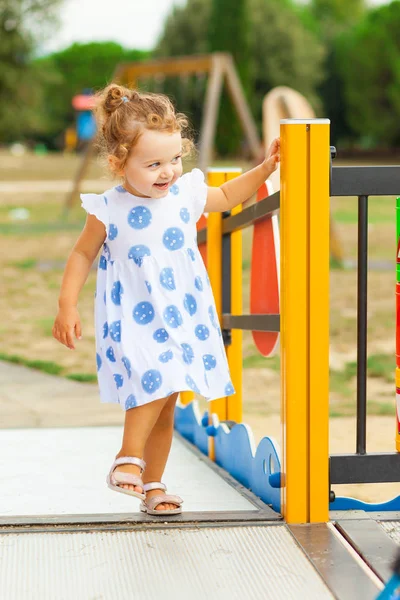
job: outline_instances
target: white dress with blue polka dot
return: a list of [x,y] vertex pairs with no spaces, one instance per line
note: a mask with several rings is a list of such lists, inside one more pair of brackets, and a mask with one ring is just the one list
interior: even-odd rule
[[167,197],[156,199],[139,197],[129,193],[120,185],[101,194],[81,194],[82,206],[88,212],[104,223],[107,235],[99,261],[95,308],[97,370],[101,402],[118,403],[126,410],[167,396],[174,392],[192,390],[210,400],[234,393],[214,302],[207,273],[197,245],[196,223],[204,209],[207,191],[203,173],[197,168],[180,178],[171,188]]

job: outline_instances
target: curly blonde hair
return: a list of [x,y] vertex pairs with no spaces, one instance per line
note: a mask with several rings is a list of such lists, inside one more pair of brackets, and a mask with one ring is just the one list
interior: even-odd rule
[[173,105],[169,98],[162,94],[144,93],[113,83],[96,93],[96,105],[94,111],[98,127],[98,135],[97,140],[101,155],[106,159],[109,168],[114,175],[118,175],[124,168],[129,155],[131,151],[137,143],[144,130],[148,129],[171,133],[182,132],[183,156],[187,156],[194,149],[194,144],[188,133],[189,125],[187,117],[181,113],[176,113]]

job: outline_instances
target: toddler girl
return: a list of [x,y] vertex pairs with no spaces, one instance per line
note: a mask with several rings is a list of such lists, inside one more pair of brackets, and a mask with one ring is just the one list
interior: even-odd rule
[[267,157],[262,164],[218,188],[207,187],[203,173],[196,168],[182,176],[182,157],[190,151],[192,143],[185,134],[188,124],[184,114],[176,113],[170,100],[165,95],[142,93],[112,84],[99,93],[96,111],[102,148],[110,169],[123,182],[101,194],[81,194],[82,206],[88,212],[85,226],[68,259],[59,296],[59,309],[53,328],[53,337],[71,349],[75,348],[73,336],[81,339],[81,326],[77,306],[79,293],[87,278],[91,265],[102,247],[98,268],[95,308],[97,367],[101,401],[120,404],[126,412],[122,446],[107,476],[107,484],[111,489],[142,499],[141,510],[156,515],[181,513],[182,498],[165,494],[167,488],[161,481],[172,442],[174,411],[179,392],[190,389],[209,400],[234,394],[209,279],[197,246],[196,223],[203,212],[226,211],[247,200],[274,171],[280,159],[279,138],[273,142]]

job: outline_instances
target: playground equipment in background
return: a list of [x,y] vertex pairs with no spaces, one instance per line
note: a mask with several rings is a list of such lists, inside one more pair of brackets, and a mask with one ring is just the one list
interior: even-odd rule
[[[301,94],[292,88],[285,86],[278,86],[271,90],[264,98],[262,106],[264,151],[266,152],[273,139],[279,136],[280,121],[283,119],[315,119],[316,115],[314,110],[306,98]],[[344,254],[342,246],[332,214],[330,214],[330,254],[333,265],[342,267],[344,264]],[[278,166],[278,170],[271,175],[271,182],[273,189],[278,190],[280,183],[280,171]]]
[[[211,161],[214,142],[220,101],[224,80],[231,98],[248,144],[251,155],[255,158],[259,157],[262,146],[257,132],[257,128],[247,102],[231,55],[226,53],[212,53],[203,55],[144,61],[139,61],[121,64],[117,66],[112,78],[113,81],[135,88],[139,87],[141,78],[179,76],[186,77],[193,74],[199,76],[209,75],[200,134],[198,166],[205,172]],[[93,152],[93,143],[89,142],[84,156],[75,176],[72,190],[66,199],[65,208],[66,212],[70,209],[78,195],[80,183],[87,168]]]

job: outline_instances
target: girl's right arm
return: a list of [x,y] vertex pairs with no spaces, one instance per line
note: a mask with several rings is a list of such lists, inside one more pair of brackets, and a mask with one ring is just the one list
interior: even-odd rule
[[58,303],[59,308],[52,331],[55,338],[70,349],[75,349],[73,338],[74,331],[77,339],[81,339],[81,326],[77,306],[79,294],[88,276],[91,267],[106,237],[104,224],[93,215],[88,214],[85,226],[73,248],[68,259],[62,281]]

